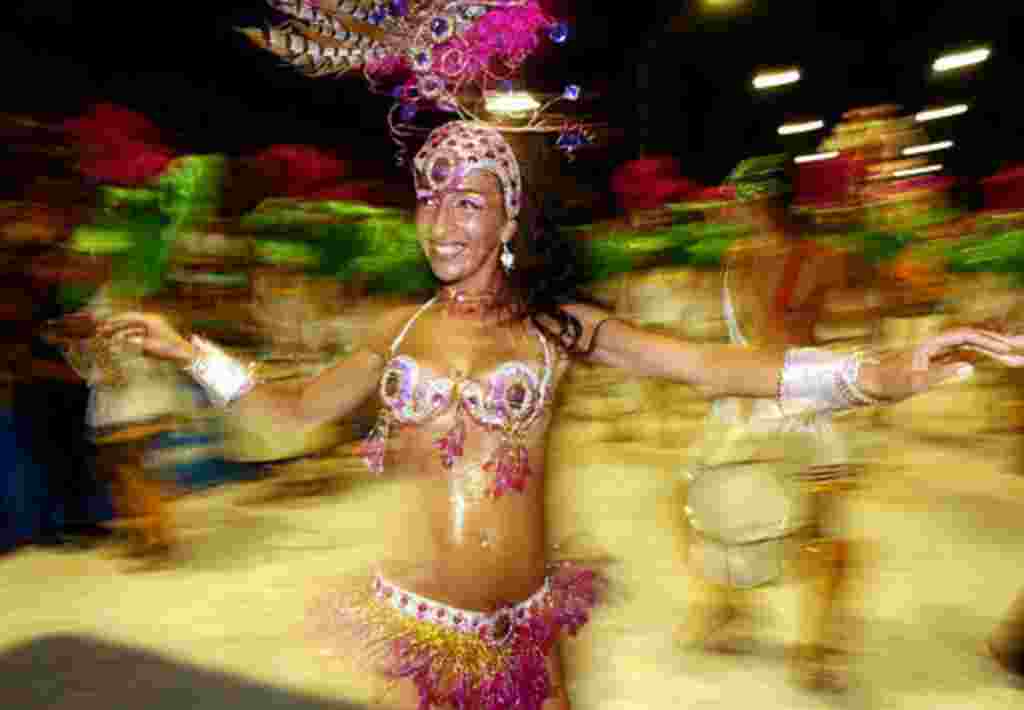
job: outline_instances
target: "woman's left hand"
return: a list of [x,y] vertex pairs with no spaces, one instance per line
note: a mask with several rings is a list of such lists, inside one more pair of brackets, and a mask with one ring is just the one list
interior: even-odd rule
[[959,328],[942,333],[927,340],[912,349],[884,354],[875,361],[863,363],[860,376],[860,386],[868,394],[881,400],[896,401],[918,394],[944,382],[964,380],[973,374],[974,368],[968,361],[969,353],[976,353],[993,359],[1009,367],[1024,367],[1024,336],[1008,336],[993,332],[969,328]]

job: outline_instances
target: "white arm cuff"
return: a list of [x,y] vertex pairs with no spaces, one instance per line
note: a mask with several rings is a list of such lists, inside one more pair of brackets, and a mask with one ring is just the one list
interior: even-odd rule
[[798,348],[787,351],[779,379],[778,396],[779,405],[783,413],[787,415],[835,411],[877,404],[878,400],[864,393],[859,386],[860,369],[865,357],[863,353],[839,354],[816,348]]
[[191,342],[199,354],[185,369],[203,388],[212,402],[217,406],[224,407],[246,394],[257,384],[251,364],[244,364],[229,355],[212,343],[198,336],[192,336]]

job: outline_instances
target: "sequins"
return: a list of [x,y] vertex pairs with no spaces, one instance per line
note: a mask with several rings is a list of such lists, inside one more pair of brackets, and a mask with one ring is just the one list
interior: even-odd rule
[[396,421],[402,424],[421,423],[449,406],[454,385],[451,380],[444,378],[432,378],[424,383],[420,383],[420,368],[414,359],[404,356],[398,356],[390,361],[382,376],[380,394],[382,399]]
[[555,44],[562,44],[569,38],[569,26],[564,22],[558,22],[553,25],[549,31],[549,37]]
[[453,32],[453,24],[448,18],[441,16],[437,16],[430,21],[430,30],[435,42],[439,43],[445,41],[451,37]]

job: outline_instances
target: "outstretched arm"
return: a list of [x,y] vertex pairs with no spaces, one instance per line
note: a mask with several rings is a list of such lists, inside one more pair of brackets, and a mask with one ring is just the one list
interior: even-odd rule
[[[123,339],[137,344],[150,356],[175,362],[195,377],[216,398],[223,397],[238,414],[271,417],[282,430],[303,429],[346,416],[373,395],[385,364],[386,346],[381,346],[377,339],[371,339],[362,347],[314,378],[299,382],[261,383],[254,378],[248,381],[244,364],[228,356],[215,346],[199,339],[185,339],[162,316],[145,313],[125,313],[103,321],[98,330],[100,336]],[[399,323],[405,312],[397,311],[382,317],[381,343],[394,323]]]
[[[707,397],[739,396],[770,398],[778,396],[784,368],[790,375],[797,371],[792,368],[804,368],[803,374],[809,373],[816,365],[799,363],[798,351],[780,348],[758,349],[732,345],[707,345],[695,344],[633,326],[625,322],[608,318],[606,311],[586,305],[574,304],[564,309],[579,319],[584,328],[584,342],[591,346],[589,358],[594,362],[621,368],[635,375],[657,377],[693,385]],[[892,401],[906,398],[943,381],[970,374],[970,364],[949,359],[965,349],[980,352],[1012,367],[1024,366],[1024,339],[971,329],[957,329],[928,340],[914,349],[887,354],[860,364],[854,384],[863,393],[874,399]],[[821,350],[823,358],[831,357]]]

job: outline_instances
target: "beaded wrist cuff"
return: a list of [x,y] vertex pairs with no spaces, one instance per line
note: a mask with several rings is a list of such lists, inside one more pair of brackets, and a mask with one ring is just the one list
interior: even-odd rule
[[876,404],[880,401],[859,388],[860,369],[865,357],[863,353],[840,355],[821,349],[809,348],[787,350],[779,379],[778,398],[780,408],[786,414],[833,411]]
[[256,385],[253,366],[241,363],[210,342],[198,336],[192,336],[191,343],[200,353],[184,368],[203,388],[212,402],[218,407],[225,407],[244,395]]

